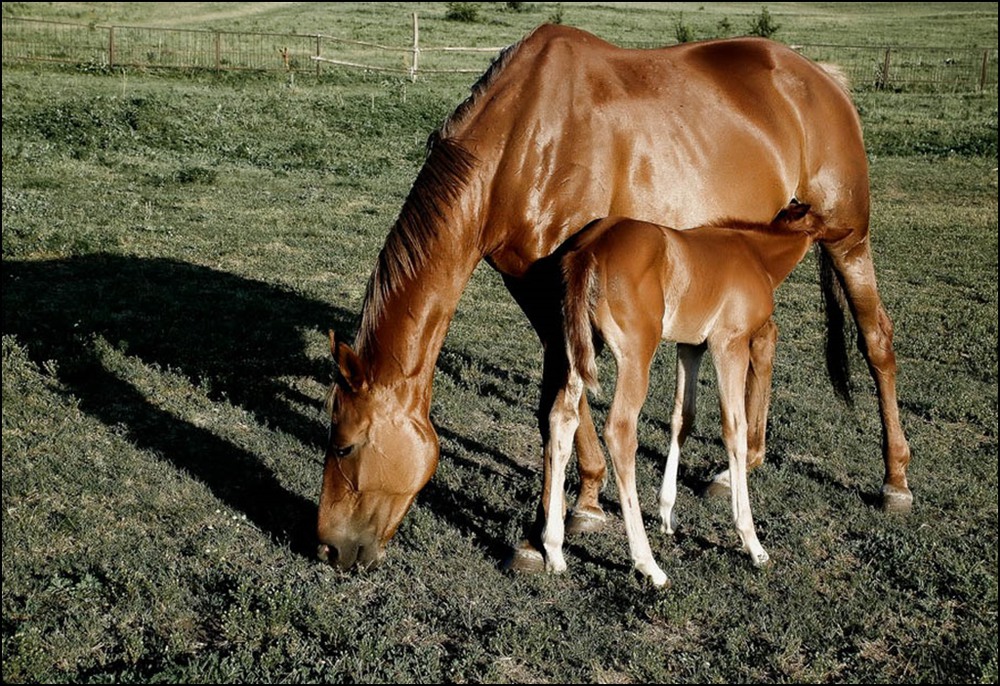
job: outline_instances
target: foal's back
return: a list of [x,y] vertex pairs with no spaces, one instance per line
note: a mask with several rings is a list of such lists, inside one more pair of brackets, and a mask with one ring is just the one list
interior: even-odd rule
[[774,289],[801,258],[810,243],[809,235],[772,229],[769,225],[739,225],[713,226],[681,231],[651,223],[627,218],[606,218],[589,227],[590,238],[584,238],[586,259],[594,265],[591,300],[594,304],[594,322],[600,330],[622,328],[649,327],[658,322],[658,337],[682,343],[698,344],[704,342],[716,327],[749,327],[762,325],[772,313]]

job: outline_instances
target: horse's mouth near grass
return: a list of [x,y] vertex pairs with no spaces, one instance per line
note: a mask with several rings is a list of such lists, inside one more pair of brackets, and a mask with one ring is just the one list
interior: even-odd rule
[[326,544],[320,544],[317,548],[317,556],[319,560],[343,571],[348,571],[355,567],[361,570],[369,570],[377,568],[384,558],[384,549],[374,544],[366,546],[354,544],[349,544],[339,548]]

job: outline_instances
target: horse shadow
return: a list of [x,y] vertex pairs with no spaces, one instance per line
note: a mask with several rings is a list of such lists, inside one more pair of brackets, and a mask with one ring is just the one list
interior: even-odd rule
[[[300,555],[312,557],[315,551],[316,501],[286,488],[263,457],[163,409],[108,365],[97,345],[98,338],[149,366],[182,374],[215,402],[227,402],[245,410],[262,426],[292,435],[322,462],[326,433],[319,399],[294,389],[281,379],[305,377],[325,386],[332,377],[329,360],[308,357],[303,337],[311,332],[355,331],[358,315],[284,288],[178,260],[107,255],[90,255],[56,260],[3,262],[3,336],[15,336],[33,361],[56,375],[62,391],[75,398],[81,410],[124,434],[137,447],[151,452],[201,481],[229,508],[243,513],[260,530]],[[437,516],[455,526],[468,527],[468,520],[455,511],[448,487],[439,484],[421,495],[421,502]],[[492,551],[503,547],[483,526],[472,532]],[[315,406],[314,414],[295,408]]]

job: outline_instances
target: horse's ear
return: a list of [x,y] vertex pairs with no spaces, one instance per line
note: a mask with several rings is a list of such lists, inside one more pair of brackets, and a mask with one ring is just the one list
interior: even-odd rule
[[800,220],[806,216],[811,208],[809,204],[799,202],[793,199],[788,205],[778,212],[774,219],[774,222],[791,222]]
[[367,390],[367,381],[363,362],[350,346],[337,339],[336,334],[330,329],[329,334],[331,354],[335,365],[335,382],[344,390],[355,394]]

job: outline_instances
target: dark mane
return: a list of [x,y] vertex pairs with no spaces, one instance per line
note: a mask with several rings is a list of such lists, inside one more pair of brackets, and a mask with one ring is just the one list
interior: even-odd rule
[[362,356],[374,341],[374,331],[384,311],[385,303],[403,284],[417,277],[422,268],[432,256],[432,249],[446,215],[446,210],[454,204],[466,186],[476,158],[458,143],[434,134],[428,142],[429,153],[383,246],[367,286],[361,321],[356,341],[356,349]]
[[462,123],[469,112],[478,102],[482,96],[490,87],[526,39],[527,37],[504,48],[493,60],[490,65],[470,89],[470,95],[461,103],[457,107],[440,128],[440,136],[446,138],[454,133],[454,129]]
[[428,139],[428,155],[385,242],[368,283],[355,348],[364,357],[374,344],[374,333],[383,314],[386,301],[407,281],[415,277],[431,256],[429,250],[445,216],[445,210],[455,202],[467,184],[477,159],[452,136],[466,117],[493,83],[521,44],[521,40],[502,50],[472,87],[469,95]]

